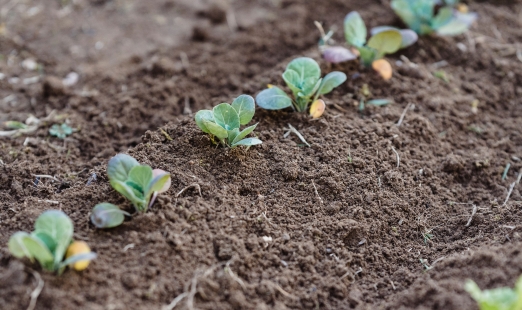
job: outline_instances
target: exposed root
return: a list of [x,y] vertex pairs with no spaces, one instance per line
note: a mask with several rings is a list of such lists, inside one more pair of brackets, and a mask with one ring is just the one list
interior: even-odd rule
[[409,103],[408,104],[401,115],[401,116],[397,124],[396,125],[397,127],[401,126],[402,123],[408,110],[409,110],[412,105],[413,104]]
[[311,147],[310,145],[305,139],[301,133],[290,124],[288,124],[289,128],[287,132],[285,133],[283,137],[286,138],[287,138],[290,133],[292,133],[296,134],[301,141],[306,145],[309,147]]
[[320,196],[318,192],[315,184],[313,180],[312,179],[312,184],[314,188],[315,193],[319,200],[321,204],[323,204],[323,200]]
[[202,197],[201,188],[199,184],[197,183],[192,183],[184,188],[174,196],[177,198],[184,192],[188,189],[192,188],[196,188],[197,189],[200,196],[201,197]]
[[400,157],[398,153],[393,146],[391,147],[393,152],[396,154],[397,160],[397,168],[399,168],[400,164]]
[[37,281],[38,282],[37,286],[32,292],[30,296],[31,298],[29,305],[27,309],[28,310],[32,310],[35,308],[37,299],[42,291],[44,286],[44,282],[41,277],[39,273],[31,270],[31,272]]
[[477,211],[477,206],[475,205],[473,205],[473,208],[471,216],[470,216],[468,221],[466,225],[465,226],[465,227],[469,227],[473,218],[474,214],[475,215]]
[[507,196],[502,206],[506,206],[507,203],[511,195],[516,184],[516,182],[513,182],[510,186]]

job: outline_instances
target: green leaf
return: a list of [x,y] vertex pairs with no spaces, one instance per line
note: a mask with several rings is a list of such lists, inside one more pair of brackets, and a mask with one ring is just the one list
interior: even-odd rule
[[141,166],[136,166],[132,168],[129,174],[129,177],[127,181],[133,182],[139,186],[139,191],[143,193],[145,193],[153,177],[152,167],[145,165],[139,165]]
[[318,90],[317,94],[320,95],[326,94],[330,93],[333,89],[339,86],[347,80],[347,77],[345,73],[336,71],[328,74],[324,77]]
[[450,7],[444,7],[439,10],[439,11],[437,15],[432,19],[431,23],[431,27],[436,30],[447,24],[452,20],[453,16],[453,9]]
[[27,125],[21,122],[15,121],[6,121],[5,123],[5,127],[7,127],[9,129],[27,129],[28,127]]
[[49,130],[50,135],[55,136],[61,139],[63,139],[67,136],[73,133],[73,129],[68,125],[64,123],[60,125],[56,124],[54,124]]
[[408,29],[402,29],[402,30],[394,27],[388,26],[378,26],[380,27],[376,27],[372,28],[371,32],[372,36],[377,34],[378,33],[389,30],[395,30],[400,32],[402,39],[401,45],[400,48],[405,48],[414,44],[418,40],[418,36],[416,32],[412,30]]
[[344,29],[346,41],[350,44],[356,47],[363,47],[366,42],[367,33],[367,29],[364,22],[358,12],[354,11],[346,16],[344,20]]
[[195,116],[195,120],[197,125],[203,132],[207,133],[211,133],[208,129],[204,124],[204,120],[212,122],[214,122],[213,112],[210,110],[201,110],[197,112]]
[[302,97],[309,98],[314,95],[321,85],[322,79],[316,79],[312,77],[305,80],[303,85],[302,90],[298,95]]
[[382,55],[387,54],[391,54],[397,52],[401,46],[402,41],[402,37],[400,32],[396,30],[388,30],[386,31],[380,32],[370,38],[368,42],[367,46],[376,50]]
[[145,201],[137,195],[138,193],[132,188],[123,182],[116,180],[110,180],[110,183],[113,188],[132,203],[138,211],[142,211],[142,208],[145,203]]
[[481,310],[519,310],[514,306],[516,306],[520,298],[515,291],[510,288],[506,287],[487,290],[481,291],[477,284],[469,279],[465,284],[465,289],[472,297],[478,304]]
[[31,252],[27,249],[23,241],[24,237],[29,237],[29,234],[25,232],[17,232],[11,236],[8,242],[8,248],[11,254],[16,257],[19,258],[27,257],[28,258],[33,262],[33,256]]
[[393,103],[393,101],[388,99],[372,99],[374,100],[369,100],[366,104],[377,106],[384,106]]
[[407,24],[409,28],[420,34],[425,34],[430,32],[428,24],[433,17],[435,4],[435,0],[392,0],[391,5],[392,8],[399,17]]
[[239,116],[240,122],[241,125],[245,125],[249,123],[252,119],[255,113],[255,102],[253,97],[248,95],[241,95],[232,102],[232,106],[236,111]]
[[31,236],[35,237],[41,240],[47,247],[52,253],[54,253],[57,245],[54,239],[50,235],[45,232],[41,231],[36,231],[32,233]]
[[287,85],[291,90],[294,94],[295,97],[301,90],[301,80],[299,74],[295,71],[291,69],[287,69],[283,74],[282,76]]
[[131,156],[124,154],[118,154],[110,159],[108,164],[107,173],[110,180],[117,180],[121,182],[125,182],[127,180],[129,173],[133,167],[138,166],[139,162]]
[[224,128],[217,124],[209,121],[204,121],[204,125],[209,129],[210,133],[217,137],[221,140],[227,138],[228,136],[228,131]]
[[256,101],[259,106],[264,109],[271,110],[277,110],[286,108],[292,106],[292,100],[284,91],[277,87],[273,87],[264,90],[259,93],[256,97]]
[[155,192],[159,192],[159,193],[167,191],[170,186],[170,182],[169,186],[165,188],[165,184],[171,181],[171,177],[169,173],[165,172],[165,173],[155,176],[150,183],[148,188],[147,189],[146,194],[148,199],[149,199],[151,194]]
[[235,128],[240,128],[240,119],[237,111],[229,103],[223,103],[218,105],[213,108],[213,112],[215,123],[220,126],[226,130],[231,130]]
[[95,206],[92,211],[90,219],[93,224],[98,228],[110,228],[118,226],[122,224],[124,220],[124,215],[130,216],[129,213],[122,210],[117,206],[113,204],[109,203],[100,203]]
[[303,84],[305,80],[311,78],[315,78],[315,82],[320,78],[321,72],[320,68],[316,61],[311,58],[305,57],[300,57],[291,61],[287,66],[286,70],[292,70],[298,73],[300,83],[298,84]]
[[228,141],[233,141],[240,132],[238,128],[235,129],[230,131],[228,131]]
[[78,254],[70,257],[65,260],[61,263],[59,264],[59,268],[63,268],[67,266],[75,263],[80,261],[84,261],[88,260],[89,261],[93,260],[97,258],[97,254],[93,252],[89,252],[89,253]]
[[449,22],[437,29],[436,30],[437,34],[444,36],[453,36],[461,34],[467,31],[471,25],[477,17],[477,13],[471,13],[463,14],[458,12],[454,12],[454,15]]
[[236,147],[241,145],[246,146],[251,146],[255,145],[262,144],[262,141],[256,138],[248,138],[241,140],[234,144],[233,147]]
[[251,126],[246,128],[239,133],[234,139],[231,143],[233,145],[244,138],[249,134],[256,128],[257,124]]
[[41,214],[35,222],[35,233],[42,232],[46,233],[53,239],[56,244],[54,252],[55,265],[62,260],[66,250],[72,240],[73,232],[73,224],[71,220],[64,212],[57,210],[49,210]]
[[55,257],[41,240],[33,236],[27,235],[22,238],[25,247],[37,261],[41,264],[42,268],[47,270],[54,271],[55,270],[54,266],[59,263],[63,258],[63,254],[60,258]]

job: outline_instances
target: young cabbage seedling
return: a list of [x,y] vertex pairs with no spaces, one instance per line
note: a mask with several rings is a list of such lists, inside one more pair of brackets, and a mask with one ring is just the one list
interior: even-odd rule
[[195,117],[195,121],[198,127],[204,132],[210,134],[212,138],[217,137],[219,141],[223,146],[233,148],[243,145],[249,147],[253,145],[257,145],[263,142],[256,138],[245,138],[256,128],[257,124],[248,127],[240,131],[240,126],[248,124],[253,118],[255,111],[255,106],[254,99],[248,95],[241,95],[234,100],[231,105],[227,103],[222,103],[214,107],[213,110],[201,110],[196,113]]
[[436,5],[441,3],[437,0],[392,0],[391,5],[396,14],[402,19],[404,23],[418,34],[423,35],[434,33],[443,36],[453,36],[461,34],[467,31],[477,18],[478,14],[464,10],[459,11],[451,6],[457,5],[459,1],[445,0],[446,5],[437,10]]
[[160,169],[153,169],[147,165],[140,165],[138,161],[129,155],[123,154],[118,154],[109,160],[107,172],[111,186],[131,202],[138,212],[146,212],[148,208],[152,206],[157,195],[168,190],[171,184],[170,174]]
[[392,54],[415,43],[418,39],[417,35],[414,31],[407,29],[403,30],[388,26],[382,26],[371,29],[371,38],[367,41],[367,37],[368,31],[364,22],[358,12],[355,11],[350,13],[345,17],[344,24],[345,37],[348,44],[352,46],[352,49],[337,46],[333,47],[323,47],[323,57],[330,62],[335,63],[353,59],[350,54],[360,57],[362,64],[367,67],[371,67],[379,73],[386,80],[390,79],[392,75],[392,67],[383,57],[387,54]]
[[282,89],[274,86],[269,86],[269,88],[262,91],[257,95],[256,100],[257,104],[262,108],[270,110],[277,110],[292,107],[299,112],[306,111],[311,104],[310,111],[310,115],[315,118],[320,117],[323,113],[325,108],[325,104],[323,100],[318,99],[319,96],[327,94],[347,80],[346,74],[336,71],[329,73],[323,78],[321,78],[321,69],[315,60],[307,57],[302,57],[294,59],[290,62],[282,76],[288,87],[292,91],[293,97],[288,96]]
[[[64,212],[57,210],[49,210],[41,214],[35,222],[35,230],[30,234],[23,232],[18,232],[11,236],[8,243],[8,247],[12,255],[18,258],[27,257],[33,263],[35,258],[45,270],[52,271],[57,271],[60,275],[68,265],[77,270],[82,270],[86,268],[91,260],[96,259],[96,254],[90,251],[89,247],[85,243],[79,252],[77,242],[73,242],[73,224],[70,218]],[[64,261],[64,255],[68,253]]]
[[480,310],[518,310],[522,309],[522,277],[520,277],[515,285],[515,289],[505,287],[482,291],[474,281],[468,280],[465,285],[465,289],[479,305]]
[[72,134],[74,130],[68,125],[64,123],[60,125],[56,124],[52,125],[50,129],[49,130],[50,135],[58,137],[59,139],[63,139],[67,137],[68,135]]

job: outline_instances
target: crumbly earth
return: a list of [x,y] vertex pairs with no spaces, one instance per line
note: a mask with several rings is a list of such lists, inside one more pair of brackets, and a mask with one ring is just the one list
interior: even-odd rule
[[[34,309],[159,309],[186,293],[174,309],[479,309],[462,287],[467,279],[475,280],[482,289],[513,285],[522,272],[522,182],[516,183],[522,172],[522,39],[522,3],[518,1],[468,1],[471,10],[479,12],[481,21],[466,35],[453,38],[423,37],[416,45],[389,57],[396,72],[388,83],[355,62],[330,67],[320,60],[314,19],[341,30],[344,14],[357,9],[370,27],[385,24],[402,26],[385,1],[329,0],[257,0],[253,1],[169,0],[130,0],[16,1],[0,0],[0,121],[23,121],[30,115],[45,120],[34,134],[0,140],[0,309],[27,309],[40,275],[44,285]],[[245,93],[254,95],[268,84],[284,85],[280,75],[287,63],[297,55],[317,58],[325,72],[339,70],[347,73],[349,80],[327,97],[327,113],[319,120],[288,111],[255,111],[256,134],[264,143],[253,148],[228,150],[216,146],[193,124],[194,113]],[[61,277],[44,271],[38,265],[12,257],[7,250],[8,237],[17,231],[30,231],[40,212],[60,208],[75,221],[75,239],[87,241],[99,257],[84,272],[66,271]],[[106,171],[108,158],[123,151],[145,163],[172,173],[172,188],[145,214],[135,214],[114,230],[97,230],[88,220],[94,204],[109,201],[131,212],[133,207],[109,186]],[[65,122],[77,130],[63,141],[48,134],[51,124]],[[369,98],[390,98],[394,103],[384,107],[368,106],[360,112],[357,104],[364,95]],[[65,87],[61,81],[70,71],[80,74],[77,84]],[[294,134],[284,137],[289,124],[295,127],[310,144],[309,148]],[[511,164],[505,180],[502,175],[507,164]],[[443,71],[449,81],[435,77]],[[342,42],[342,30],[333,37]],[[38,64],[32,69],[29,58]]]

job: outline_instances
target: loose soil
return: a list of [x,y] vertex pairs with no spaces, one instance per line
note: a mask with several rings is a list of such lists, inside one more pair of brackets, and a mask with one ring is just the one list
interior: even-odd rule
[[[478,309],[462,286],[470,278],[482,288],[512,286],[522,271],[522,185],[516,183],[507,202],[508,190],[522,172],[522,62],[516,57],[522,41],[522,5],[520,1],[470,1],[470,9],[480,14],[480,21],[468,34],[454,38],[422,37],[417,45],[389,57],[395,68],[394,78],[386,83],[354,62],[331,67],[320,60],[314,19],[341,30],[344,14],[357,9],[370,26],[386,24],[402,26],[385,1],[328,0],[258,0],[254,1],[152,0],[1,1],[0,121],[52,116],[34,135],[0,139],[0,309],[27,309],[39,274],[45,284],[34,309],[161,309],[181,294],[189,293],[174,309]],[[297,55],[317,58],[324,71],[342,70],[350,79],[326,98],[328,110],[320,120],[287,111],[272,112],[257,110],[253,122],[260,122],[255,133],[264,143],[253,148],[229,150],[217,147],[193,123],[193,113],[245,93],[254,95],[269,83],[283,85],[280,74],[288,62]],[[11,257],[5,244],[15,231],[30,231],[37,216],[47,209],[62,209],[75,223],[75,239],[86,240],[99,256],[85,272],[66,271],[61,277],[44,271],[37,265]],[[116,229],[96,230],[88,219],[93,205],[107,200],[131,212],[131,205],[110,188],[105,170],[109,158],[119,152],[129,153],[141,162],[172,173],[172,186],[146,214],[136,214]],[[357,106],[366,83],[372,98],[391,98],[395,103],[385,107],[368,107],[360,113]],[[78,130],[64,140],[48,136],[50,124],[65,122]],[[76,85],[64,87],[60,80],[73,70],[81,77]],[[289,124],[297,128],[311,146],[307,147],[293,134],[283,138]],[[21,65],[28,57],[40,64],[34,72]],[[443,69],[450,82],[434,77],[433,72]],[[504,181],[501,176],[508,162],[511,166]],[[55,177],[37,179],[35,174]],[[342,42],[340,30],[334,37]],[[471,106],[478,99],[477,111]]]

